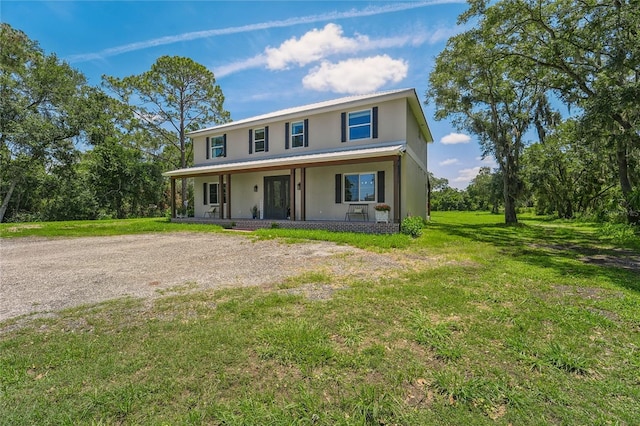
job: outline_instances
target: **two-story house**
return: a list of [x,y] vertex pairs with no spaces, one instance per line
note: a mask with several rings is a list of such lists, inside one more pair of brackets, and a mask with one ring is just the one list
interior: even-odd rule
[[[404,89],[365,95],[352,96],[279,111],[199,130],[189,133],[193,143],[195,166],[165,173],[172,181],[172,196],[175,201],[175,179],[194,178],[195,217],[216,220],[251,220],[258,209],[257,219],[303,222],[358,221],[375,223],[374,206],[383,203],[390,206],[390,222],[398,223],[408,215],[427,217],[427,145],[433,140],[415,89]],[[176,217],[175,202],[171,217]]]

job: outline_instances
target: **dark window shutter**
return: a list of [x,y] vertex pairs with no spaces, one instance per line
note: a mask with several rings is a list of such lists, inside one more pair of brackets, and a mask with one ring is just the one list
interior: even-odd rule
[[269,127],[267,126],[265,126],[264,131],[264,135],[265,139],[264,144],[264,151],[267,152],[269,151]]
[[249,129],[249,154],[252,154],[253,150],[253,133],[252,129]]
[[385,203],[385,172],[383,171],[378,171],[377,174],[377,180],[378,180],[377,184],[378,196],[377,201],[381,203]]
[[376,105],[372,110],[372,138],[378,138],[378,108]]
[[341,114],[341,142],[346,142],[346,130],[347,132],[346,125],[346,113],[344,112],[342,113]]
[[207,197],[208,193],[207,188],[208,190],[208,185],[205,181],[205,183],[203,183],[203,204],[206,205],[208,204],[208,200]]
[[223,136],[223,157],[227,157],[227,136],[225,133]]
[[210,159],[210,150],[211,152],[210,145],[210,141],[209,137],[206,137],[206,158],[207,160]]
[[289,141],[290,137],[289,128],[289,122],[286,122],[285,125],[285,149],[289,149]]
[[339,205],[342,201],[342,175],[340,174],[336,174],[335,177],[335,203]]
[[306,119],[304,121],[304,147],[308,147],[309,145],[308,134],[309,136],[308,125],[309,121],[310,120]]

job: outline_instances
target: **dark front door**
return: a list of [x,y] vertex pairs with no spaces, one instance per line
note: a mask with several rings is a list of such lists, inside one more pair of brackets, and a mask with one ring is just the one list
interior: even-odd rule
[[289,190],[290,177],[288,174],[283,176],[274,176],[264,177],[264,219],[287,219],[289,215],[288,211],[290,203],[290,188]]

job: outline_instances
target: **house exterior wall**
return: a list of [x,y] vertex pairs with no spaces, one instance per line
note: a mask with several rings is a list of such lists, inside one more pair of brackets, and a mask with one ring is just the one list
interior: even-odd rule
[[[196,166],[243,160],[258,160],[266,158],[289,155],[300,155],[305,153],[335,149],[345,149],[380,143],[403,141],[407,139],[407,103],[405,99],[396,99],[380,103],[372,102],[352,106],[348,108],[319,113],[311,113],[285,119],[264,121],[244,125],[240,128],[223,128],[204,135],[199,135],[193,138],[194,148],[194,162]],[[341,142],[341,113],[371,109],[378,106],[378,137]],[[285,123],[299,121],[308,119],[308,146],[285,149]],[[249,154],[249,129],[261,128],[266,126],[269,128],[269,151]],[[226,133],[227,145],[227,157],[206,159],[206,137],[220,136]]]
[[421,166],[412,156],[405,154],[403,157],[401,173],[401,205],[402,216],[400,220],[409,215],[422,217],[426,219],[427,213],[427,173]]
[[[390,160],[377,162],[325,167],[310,167],[306,169],[305,179],[306,183],[305,194],[306,220],[344,220],[348,208],[349,202],[336,203],[335,194],[335,174],[366,173],[373,173],[377,175],[377,171],[384,171],[385,183],[385,202],[393,207],[393,164]],[[264,203],[264,177],[285,175],[290,176],[290,169],[265,172],[231,174],[231,211],[232,219],[252,219],[251,207],[257,205],[262,211]],[[219,218],[220,204],[204,203],[204,183],[219,183],[219,176],[194,178],[194,215],[201,218],[215,206],[217,210],[215,217]],[[295,194],[295,215],[298,220],[301,216],[302,191],[297,188],[301,174],[300,169],[296,169],[294,182]],[[373,201],[362,203],[369,205],[369,221],[375,221],[375,216],[373,206],[379,202]],[[392,219],[394,213],[393,209],[389,215]],[[378,191],[376,186],[376,201],[378,198]],[[253,191],[257,184],[258,192]],[[340,188],[343,195],[345,188]],[[225,174],[225,182],[228,186],[227,179]],[[226,208],[224,212],[226,219]]]
[[[414,216],[420,216],[426,219],[427,213],[427,155],[427,144],[423,138],[416,120],[413,114],[407,114],[406,118],[407,140],[407,151],[403,157],[402,170],[401,194],[403,216],[411,215]],[[411,108],[407,103],[407,109]]]
[[[306,220],[345,220],[345,215],[350,203],[344,201],[344,187],[341,188],[342,202],[336,204],[335,174],[341,174],[344,182],[344,174],[357,173],[373,173],[377,175],[377,171],[384,171],[385,181],[385,203],[393,206],[393,163],[389,161],[338,166],[307,168],[306,173]],[[378,204],[377,200],[373,202],[357,202],[357,204],[368,204],[369,221],[375,221],[374,205]],[[390,215],[391,219],[395,213],[391,211]],[[376,187],[376,200],[378,196],[378,192]]]
[[[290,206],[296,220],[301,220],[303,203],[301,197],[305,194],[304,211],[306,221],[344,221],[349,202],[336,203],[336,191],[335,176],[340,173],[344,186],[344,174],[355,173],[374,173],[376,177],[376,192],[374,201],[367,201],[370,223],[375,221],[375,205],[382,201],[392,207],[389,218],[398,217],[402,219],[408,215],[426,217],[427,191],[427,144],[416,115],[420,108],[416,99],[403,94],[396,98],[369,98],[343,104],[335,104],[317,109],[313,108],[288,114],[267,116],[250,121],[231,123],[191,135],[194,146],[194,166],[210,166],[291,157],[291,167],[295,167],[295,177],[290,183],[294,189],[294,198]],[[304,191],[297,188],[301,180],[301,169],[296,163],[296,156],[308,154],[320,154],[346,150],[385,146],[404,145],[406,151],[400,155],[400,201],[399,212],[395,211],[394,162],[388,159],[365,162],[350,161],[339,165],[323,164],[307,165]],[[264,177],[269,176],[290,176],[292,168],[264,171],[248,171],[237,167],[231,174],[230,208],[232,220],[252,219],[251,207],[255,205],[264,213]],[[377,116],[377,137],[342,141],[342,113],[370,110],[373,121],[375,107]],[[205,184],[219,183],[219,175],[194,177],[194,213],[196,218],[202,218],[216,206],[216,212],[212,218],[227,218],[227,207],[221,203],[213,205],[208,196],[205,204]],[[308,146],[298,147],[286,146],[286,122],[291,134],[291,123],[307,120],[305,141]],[[268,126],[268,152],[255,152],[255,143],[249,153],[249,131]],[[207,158],[207,138],[225,135],[226,156],[217,158]],[[378,188],[378,172],[384,172],[384,200],[379,201]],[[227,175],[225,171],[224,180],[228,188]],[[425,125],[419,110],[420,122]],[[341,199],[345,189],[341,188]]]

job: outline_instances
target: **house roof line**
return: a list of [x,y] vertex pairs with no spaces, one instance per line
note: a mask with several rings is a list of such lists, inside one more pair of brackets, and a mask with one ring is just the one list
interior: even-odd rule
[[285,109],[242,119],[206,128],[193,131],[186,134],[191,137],[204,134],[209,134],[232,129],[245,127],[246,125],[266,123],[276,119],[286,119],[306,116],[310,112],[318,113],[318,112],[335,110],[341,108],[355,106],[375,100],[383,100],[404,98],[408,99],[412,111],[418,122],[426,142],[432,142],[433,138],[425,117],[416,92],[414,88],[407,89],[399,89],[363,95],[356,95],[295,107]]
[[312,164],[346,160],[350,160],[373,159],[393,155],[400,155],[406,151],[406,144],[402,143],[400,144],[396,143],[393,145],[389,145],[370,147],[362,147],[359,149],[353,149],[324,152],[306,153],[302,155],[286,156],[281,156],[257,160],[241,161],[205,165],[174,170],[162,174],[166,177],[187,177],[225,172],[240,171],[248,171],[270,167],[292,167],[298,164]]

